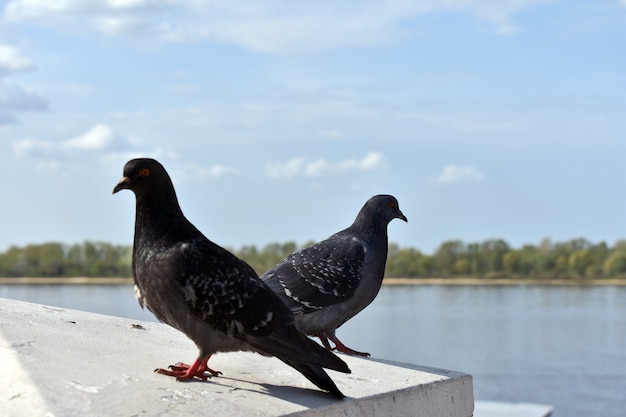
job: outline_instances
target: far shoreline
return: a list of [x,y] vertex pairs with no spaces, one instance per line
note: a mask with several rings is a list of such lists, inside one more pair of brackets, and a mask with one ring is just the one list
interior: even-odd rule
[[454,286],[522,286],[526,285],[533,286],[626,286],[626,279],[620,278],[586,279],[551,278],[547,279],[525,278],[527,279],[513,278],[483,278],[461,277],[453,278],[385,278],[382,284],[391,286],[412,285],[431,285]]
[[[433,277],[431,278],[385,278],[382,284],[390,286],[423,285],[460,286],[521,286],[525,285],[536,286],[626,286],[626,278],[580,279],[554,278],[548,279],[484,278],[461,277],[449,278]],[[0,277],[0,285],[133,285],[133,278],[109,277],[14,277],[10,278]]]

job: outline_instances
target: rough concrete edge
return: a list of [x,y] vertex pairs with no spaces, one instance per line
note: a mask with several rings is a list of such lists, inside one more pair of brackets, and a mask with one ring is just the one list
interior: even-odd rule
[[[365,360],[405,369],[412,369],[417,371],[440,375],[442,379],[425,384],[420,384],[359,398],[347,398],[343,401],[315,408],[284,414],[284,416],[299,417],[317,417],[333,415],[340,415],[348,417],[373,416],[377,415],[429,417],[441,416],[452,417],[468,417],[472,415],[474,407],[473,395],[472,376],[463,372],[447,370],[375,358],[361,358]],[[124,318],[83,311],[75,310],[93,316],[103,316],[111,319],[130,320]],[[454,402],[455,393],[459,393],[462,400],[461,405],[449,406]],[[441,401],[447,393],[452,393],[452,401]],[[44,304],[17,302],[46,307]],[[16,300],[6,299],[11,302]]]
[[[455,376],[430,383],[418,385],[365,397],[359,398],[352,401],[348,398],[342,402],[316,408],[283,415],[283,417],[325,417],[339,415],[346,417],[379,416],[408,417],[473,417],[474,408],[473,377],[469,374],[456,372]],[[450,401],[441,401],[441,391],[450,395]],[[454,392],[460,392],[460,398],[454,396]],[[451,403],[459,404],[451,407]],[[404,367],[411,369],[412,365]]]

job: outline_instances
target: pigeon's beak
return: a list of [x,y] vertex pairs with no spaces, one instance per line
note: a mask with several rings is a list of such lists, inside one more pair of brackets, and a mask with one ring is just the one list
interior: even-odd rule
[[124,176],[114,188],[113,190],[113,194],[114,194],[123,189],[129,189],[130,187],[131,181],[129,177]]
[[398,209],[397,218],[398,218],[408,223],[408,220],[406,216],[399,210]]

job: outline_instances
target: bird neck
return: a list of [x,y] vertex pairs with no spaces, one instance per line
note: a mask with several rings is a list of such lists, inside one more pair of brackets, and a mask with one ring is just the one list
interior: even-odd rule
[[157,196],[151,195],[137,196],[136,203],[135,238],[135,243],[142,242],[149,242],[162,241],[163,237],[167,236],[178,237],[182,233],[188,229],[187,221],[182,212],[175,194]]
[[375,215],[368,214],[362,216],[360,212],[351,227],[354,230],[371,238],[377,238],[386,245],[387,241],[387,222]]

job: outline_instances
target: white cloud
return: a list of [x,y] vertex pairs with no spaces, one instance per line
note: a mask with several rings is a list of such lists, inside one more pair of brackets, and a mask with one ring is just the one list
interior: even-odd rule
[[12,0],[4,8],[5,21],[38,20],[45,24],[83,31],[95,30],[107,36],[129,36],[150,40],[181,42],[201,40],[232,43],[251,50],[274,54],[299,53],[336,48],[390,43],[407,35],[406,21],[427,13],[445,11],[466,12],[494,26],[497,34],[510,35],[521,29],[511,21],[516,14],[546,0],[511,0],[499,2],[491,0],[468,0],[456,1],[444,0],[363,2],[322,0],[304,3],[281,0],[271,2],[220,0],[177,1],[173,0],[71,0],[56,1],[35,0]]
[[288,161],[284,164],[272,164],[268,165],[266,170],[267,174],[270,178],[290,178],[295,176],[300,173],[305,162],[305,158],[295,158]]
[[99,159],[108,166],[123,164],[132,159],[147,157],[159,160],[165,159],[178,160],[178,155],[174,152],[170,151],[158,146],[152,149],[138,148],[127,142],[124,146],[119,149],[113,150],[98,154]]
[[300,175],[312,177],[335,175],[342,173],[361,171],[370,171],[384,168],[384,157],[382,153],[372,151],[367,154],[361,159],[349,159],[337,162],[330,162],[323,158],[314,161],[308,162],[303,158],[295,158],[290,160],[284,164],[272,164],[268,166],[266,171],[268,176],[272,178],[291,178]]
[[109,126],[102,124],[97,124],[86,132],[78,136],[61,142],[36,140],[34,139],[25,139],[18,141],[13,144],[13,150],[16,155],[22,157],[28,156],[33,157],[49,157],[51,156],[62,157],[71,155],[75,152],[93,152],[110,150],[112,144],[117,136]]
[[102,124],[98,124],[83,134],[71,139],[67,140],[62,143],[62,148],[67,150],[90,151],[95,151],[102,150],[108,147],[114,139],[115,135],[113,131],[109,126]]
[[467,133],[508,132],[517,130],[528,123],[527,115],[520,112],[492,111],[456,111],[450,110],[434,112],[432,111],[422,111],[421,109],[413,112],[404,112],[399,114],[399,118],[405,120],[415,120],[420,123],[434,126],[440,130],[452,130]]
[[28,111],[43,111],[48,109],[48,104],[46,100],[30,89],[17,83],[5,79],[0,81],[0,124],[13,122],[16,120],[12,113]]
[[335,170],[336,165],[328,162],[324,159],[319,159],[309,163],[304,167],[304,171],[305,175],[310,176],[320,176],[324,175],[329,174]]
[[13,114],[22,111],[40,111],[48,109],[48,102],[29,88],[24,86],[9,79],[10,76],[17,73],[27,71],[36,67],[33,61],[23,55],[16,47],[5,44],[0,44],[0,125],[14,123],[18,120]]
[[[159,3],[158,1],[150,0],[106,0],[106,4],[107,4],[113,8],[125,9],[132,8],[137,8],[146,6],[152,4]],[[169,3],[167,2],[160,2],[163,3]]]
[[[27,158],[37,169],[62,174],[74,173],[88,165],[100,164],[109,171],[113,166],[115,171],[128,160],[139,157],[152,157],[158,159],[176,159],[177,155],[158,146],[152,149],[146,148],[144,144],[135,144],[125,136],[121,135],[105,123],[98,123],[83,133],[65,140],[44,140],[28,138],[16,141],[12,145],[13,154],[20,158]],[[209,177],[219,177],[231,172],[229,167],[218,166],[202,171],[197,169],[197,175],[205,179]]]
[[25,156],[31,156],[44,155],[52,151],[54,147],[52,143],[30,139],[25,139],[14,143],[13,146],[13,150],[16,155],[20,157]]
[[358,170],[367,171],[377,169],[383,166],[384,162],[384,157],[382,153],[378,152],[369,152],[365,157],[360,160],[355,161],[353,160],[349,160],[342,163],[341,166],[342,170]]
[[430,179],[430,183],[444,185],[467,181],[478,182],[485,180],[485,175],[473,166],[467,165],[462,166],[451,164],[446,166],[445,165],[443,172],[436,177]]
[[331,139],[338,139],[342,137],[342,135],[339,131],[335,130],[323,130],[318,133],[319,137]]
[[57,160],[43,160],[36,163],[36,169],[40,171],[57,172],[59,172],[63,166],[61,162]]
[[32,69],[35,67],[33,61],[23,55],[18,49],[13,46],[4,44],[0,44],[0,76],[3,74],[15,72],[20,72]]
[[21,110],[42,110],[47,108],[47,102],[31,90],[17,83],[6,80],[0,80],[0,109]]
[[[54,1],[40,0],[13,0],[8,2],[4,10],[4,15],[7,20],[12,21],[21,21],[25,20],[69,18],[82,16],[85,17],[103,17],[115,12],[123,13],[134,12],[146,12],[162,10],[166,7],[175,6],[177,2],[176,0],[92,0],[88,1],[80,0],[58,0]],[[182,6],[186,3],[178,1],[179,5]]]
[[234,168],[219,164],[208,167],[203,166],[194,164],[189,164],[185,166],[185,171],[188,171],[195,180],[202,182],[209,180],[216,179],[229,175],[234,174],[240,173]]
[[5,6],[4,13],[5,17],[11,20],[24,20],[38,18],[45,16],[45,14],[66,13],[78,7],[79,2],[69,0],[52,2],[43,0],[19,0],[15,1],[11,1]]

